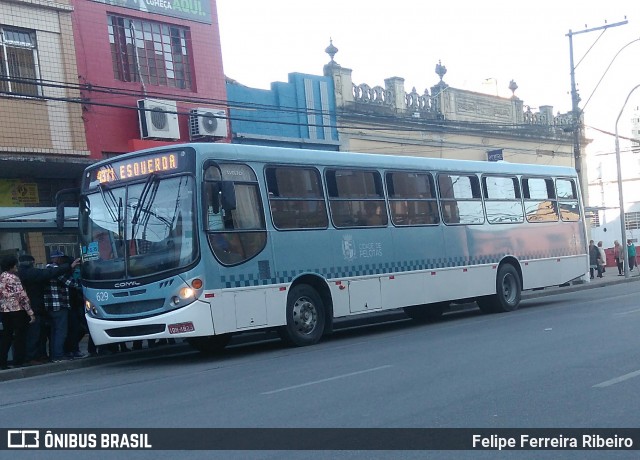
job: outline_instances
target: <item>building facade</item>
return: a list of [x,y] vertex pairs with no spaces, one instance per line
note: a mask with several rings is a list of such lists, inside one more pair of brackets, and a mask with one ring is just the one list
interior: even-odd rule
[[[7,0],[0,3],[0,118],[0,207],[31,207],[54,206],[57,191],[78,186],[84,168],[92,162],[133,150],[179,142],[198,141],[229,141],[225,85],[215,0],[191,0],[187,2],[139,2],[135,0]],[[16,230],[15,218],[4,226],[0,218],[0,252],[31,252],[39,263],[45,262],[51,249],[63,249],[67,254],[78,255],[76,232],[31,232],[26,223],[23,231]],[[0,215],[11,216],[11,211],[4,210]]]
[[338,150],[339,145],[335,106],[333,79],[325,76],[291,73],[287,82],[275,82],[271,84],[271,90],[265,90],[247,87],[232,80],[227,80],[227,93],[231,123],[231,143],[252,144],[298,148]]
[[226,104],[226,92],[215,0],[196,0],[188,2],[139,2],[132,0],[74,0],[73,27],[77,52],[78,73],[83,103],[82,107],[88,146],[92,158],[97,160],[134,150],[182,141],[224,139],[228,137]]
[[[84,168],[90,163],[83,122],[77,78],[76,54],[72,30],[73,7],[69,0],[44,1],[18,0],[0,1],[0,135],[0,208],[15,208],[53,205],[55,196],[59,190],[75,186]],[[25,231],[0,231],[0,252],[12,253],[29,250],[40,263],[46,261],[49,248],[67,244],[73,245],[74,236]]]
[[352,70],[338,65],[333,60],[324,67],[324,73],[334,79],[339,131],[342,148],[346,150],[484,161],[493,161],[496,157],[506,161],[521,163],[574,166],[573,143],[570,114],[554,115],[552,106],[542,106],[535,114],[514,93],[518,86],[512,81],[510,87],[514,94],[510,99],[450,87],[442,80],[447,68],[439,64],[435,67],[441,81],[419,94],[414,87],[409,93],[404,89],[404,79],[397,77],[386,78],[384,85],[355,84],[351,77]]

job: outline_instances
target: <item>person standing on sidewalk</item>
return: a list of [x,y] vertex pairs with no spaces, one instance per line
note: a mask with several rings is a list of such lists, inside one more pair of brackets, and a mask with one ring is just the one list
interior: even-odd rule
[[[71,307],[70,300],[69,288],[79,288],[79,285],[68,272],[55,279],[51,280],[45,292],[45,304],[50,320],[50,357],[51,361],[56,362],[62,361],[65,357],[64,352],[64,343],[67,337],[69,316]],[[64,254],[60,251],[53,251],[50,256],[52,262],[46,267],[58,267]]]
[[624,256],[622,251],[623,249],[620,244],[618,240],[614,240],[614,245],[613,254],[618,271],[618,276],[623,276],[623,266]]
[[606,254],[603,247],[603,242],[599,241],[597,245],[599,253],[598,266],[599,264],[598,277],[602,278],[603,273],[605,273],[606,269]]
[[45,288],[49,285],[50,280],[54,279],[72,269],[70,265],[63,265],[53,268],[37,268],[34,266],[35,258],[27,253],[18,257],[18,275],[29,298],[30,304],[35,314],[35,321],[30,324],[27,333],[27,340],[26,361],[32,364],[40,364],[48,361],[46,346],[48,333],[46,328],[48,319],[44,301]]
[[635,265],[636,259],[636,248],[634,244],[632,243],[631,239],[627,239],[627,247],[629,263],[629,270],[632,271],[636,264]]
[[35,315],[30,305],[28,297],[17,275],[18,269],[18,259],[14,254],[2,258],[0,262],[0,304],[0,312],[3,328],[2,338],[0,342],[0,369],[8,369],[8,353],[13,342],[13,363],[14,367],[20,367],[24,364],[25,356],[27,331],[28,325],[35,320]]
[[594,240],[590,240],[589,247],[590,272],[590,279],[594,279],[594,270],[597,269],[599,278],[601,274],[598,261],[599,261],[600,254],[598,249],[594,242]]

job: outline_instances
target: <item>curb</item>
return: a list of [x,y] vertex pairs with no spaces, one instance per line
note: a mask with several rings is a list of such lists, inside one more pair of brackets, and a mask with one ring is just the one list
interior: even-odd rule
[[[192,349],[187,343],[181,343],[125,352],[120,352],[108,355],[84,358],[65,361],[5,370],[0,371],[0,382],[73,370],[126,361],[131,361],[161,356],[177,352],[183,349],[187,351]],[[525,300],[556,295],[584,290],[595,289],[613,285],[640,281],[640,274],[629,278],[620,278],[584,283],[575,282],[568,286],[557,286],[523,292],[520,299]],[[356,327],[408,319],[401,309],[392,310],[374,313],[365,313],[361,315],[337,320],[334,329],[341,330]],[[477,308],[474,302],[451,305],[449,312],[459,312],[471,310]],[[247,333],[244,339],[237,340],[238,343],[244,343],[251,342],[250,337],[259,334],[264,338],[264,332],[256,332],[255,334]],[[241,337],[245,334],[236,336]]]

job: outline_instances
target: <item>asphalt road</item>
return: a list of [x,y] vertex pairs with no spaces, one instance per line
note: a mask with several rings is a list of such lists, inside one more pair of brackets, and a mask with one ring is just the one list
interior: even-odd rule
[[[640,426],[637,399],[640,388],[640,311],[637,281],[581,290],[524,300],[520,310],[508,314],[482,315],[477,309],[446,315],[441,322],[420,325],[401,317],[373,326],[352,325],[311,348],[286,348],[277,340],[234,346],[218,357],[204,357],[181,346],[168,352],[93,366],[0,382],[0,426],[52,428],[105,427],[151,428],[156,427],[337,427],[374,428],[451,427],[502,428],[566,427],[631,428]],[[309,452],[268,452],[216,452],[216,458],[427,458],[422,452]],[[508,458],[637,458],[629,452],[565,452],[509,452]],[[493,458],[496,452],[443,452],[431,453],[428,458]],[[77,458],[107,458],[120,452],[84,452]],[[210,452],[180,452],[179,458],[214,458]],[[137,452],[150,458],[176,458],[171,452]],[[68,458],[69,452],[31,452],[35,456]]]

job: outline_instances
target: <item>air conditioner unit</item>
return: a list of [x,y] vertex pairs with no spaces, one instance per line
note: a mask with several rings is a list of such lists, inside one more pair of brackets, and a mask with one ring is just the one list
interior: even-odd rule
[[198,108],[190,110],[190,136],[191,140],[209,137],[227,137],[227,118],[226,111],[221,109],[207,108]]
[[175,140],[180,139],[180,134],[177,111],[177,106],[175,101],[152,99],[142,99],[138,101],[138,110],[141,139],[171,139]]

